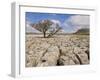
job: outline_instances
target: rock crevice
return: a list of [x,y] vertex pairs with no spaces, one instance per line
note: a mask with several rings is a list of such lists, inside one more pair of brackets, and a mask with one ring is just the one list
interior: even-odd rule
[[53,38],[35,38],[31,36],[32,37],[26,38],[29,40],[26,40],[26,65],[24,66],[29,67],[35,67],[39,66],[37,67],[44,66],[56,66],[71,65],[80,65],[89,64],[90,59],[89,48],[89,38],[88,36],[84,36],[78,37],[80,36],[68,36],[60,38],[59,37]]

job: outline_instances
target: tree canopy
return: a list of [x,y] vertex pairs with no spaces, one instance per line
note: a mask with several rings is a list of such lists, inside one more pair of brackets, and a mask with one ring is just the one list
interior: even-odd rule
[[[46,38],[51,37],[55,34],[61,30],[61,29],[60,25],[56,23],[56,24],[53,22],[49,20],[43,20],[41,21],[37,22],[39,23],[32,24],[32,27],[39,31],[43,33],[43,37],[45,38],[48,37]],[[54,23],[55,25],[55,27],[51,27]],[[47,32],[49,32],[49,34],[47,36]]]

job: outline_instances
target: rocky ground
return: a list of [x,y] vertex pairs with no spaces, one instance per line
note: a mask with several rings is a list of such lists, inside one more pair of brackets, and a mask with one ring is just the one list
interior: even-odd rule
[[27,34],[29,35],[26,35],[26,59],[25,64],[26,62],[25,66],[28,67],[32,67],[49,66],[55,66],[72,65],[82,65],[89,64],[90,57],[89,54],[89,35],[59,35],[58,37],[58,35],[52,38],[47,38],[37,37],[31,34],[32,35]]

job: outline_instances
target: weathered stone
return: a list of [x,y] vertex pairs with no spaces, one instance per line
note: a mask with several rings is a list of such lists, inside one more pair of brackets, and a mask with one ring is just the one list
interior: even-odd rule
[[90,59],[89,44],[89,36],[87,35],[80,35],[82,36],[78,35],[58,35],[51,38],[42,38],[41,35],[39,37],[32,35],[26,35],[26,43],[25,41],[26,47],[25,45],[26,52],[25,50],[26,54],[25,60],[26,58],[26,64],[25,62],[26,67],[31,67],[35,66],[33,67],[40,66],[52,66],[67,65],[84,64],[89,64]]
[[[49,47],[47,51],[41,59],[41,60],[38,64],[37,66],[41,66],[39,65],[44,66],[48,66],[46,65],[51,66],[55,66],[57,63],[58,58],[59,60],[59,54],[60,56],[59,50],[57,46],[52,46],[50,47]],[[45,61],[45,62],[44,63],[44,61]]]
[[88,64],[89,62],[88,57],[86,53],[81,53],[83,54],[78,54],[81,60],[82,64]]
[[29,67],[36,66],[36,58],[30,55],[26,55],[26,63],[27,61],[26,67],[28,67],[31,66]]
[[73,60],[71,60],[73,59],[68,56],[61,56],[59,60],[59,64],[62,65],[74,65],[75,64]]

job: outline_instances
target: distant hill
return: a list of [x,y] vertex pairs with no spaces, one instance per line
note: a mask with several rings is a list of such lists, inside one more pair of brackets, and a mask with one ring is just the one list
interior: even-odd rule
[[85,34],[89,35],[89,31],[90,32],[88,28],[82,28],[84,29],[80,29],[76,32],[73,34]]

